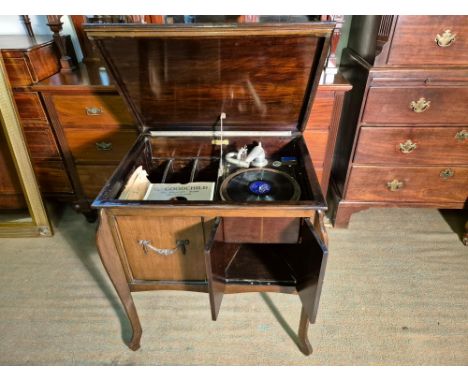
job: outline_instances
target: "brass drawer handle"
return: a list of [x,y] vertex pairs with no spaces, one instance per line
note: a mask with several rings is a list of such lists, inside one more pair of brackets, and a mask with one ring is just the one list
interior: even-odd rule
[[184,256],[186,253],[186,247],[189,243],[189,240],[185,239],[186,240],[177,240],[176,243],[176,247],[168,249],[164,248],[159,248],[155,247],[150,244],[152,242],[149,240],[140,240],[139,239],[138,244],[142,246],[146,256],[147,254],[148,256],[148,251],[150,250],[157,254],[164,256],[167,256],[172,255],[178,251],[180,249],[181,252]]
[[451,30],[447,29],[441,34],[443,35],[437,34],[435,40],[436,44],[440,47],[448,47],[452,45],[455,41],[456,37],[456,34],[451,32]]
[[403,182],[396,179],[394,179],[390,182],[387,182],[387,187],[390,191],[394,192],[399,190],[399,189],[403,188],[404,184]]
[[97,151],[111,151],[112,149],[112,144],[111,142],[107,142],[101,141],[103,142],[97,142],[95,143]]
[[402,153],[407,154],[411,153],[413,151],[417,148],[417,144],[412,142],[411,140],[407,140],[405,143],[401,143],[399,144],[400,150]]
[[462,130],[458,132],[457,132],[455,136],[455,140],[456,139],[461,142],[468,139],[468,131],[466,130]]
[[86,110],[86,114],[91,116],[95,116],[103,114],[102,113],[102,108],[96,107],[86,107],[85,110]]
[[444,179],[446,179],[450,178],[454,176],[454,171],[448,167],[440,172],[440,177]]
[[414,101],[413,100],[410,104],[410,109],[415,112],[417,113],[421,113],[425,111],[430,107],[431,101],[426,100],[424,97],[422,97],[418,99],[420,100]]

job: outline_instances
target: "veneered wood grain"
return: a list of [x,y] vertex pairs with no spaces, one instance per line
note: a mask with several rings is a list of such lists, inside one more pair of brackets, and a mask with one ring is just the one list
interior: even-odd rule
[[33,164],[34,170],[41,192],[52,193],[73,193],[73,189],[64,166],[62,162],[58,161],[50,161],[38,160],[36,159]]
[[[455,166],[413,167],[402,167],[353,165],[351,171],[345,199],[359,201],[390,201],[434,203],[466,202],[468,195],[468,167]],[[387,186],[387,182],[391,182],[395,179],[403,183],[401,189],[394,191],[390,191]],[[439,174],[446,169],[451,169],[455,175],[446,179]]]
[[[390,65],[468,65],[468,16],[445,16],[399,16],[396,25],[387,62]],[[449,30],[456,35],[455,43],[447,47],[441,47],[436,44],[435,39],[438,34],[442,35],[445,30]]]
[[321,90],[319,85],[318,89],[317,94],[312,105],[311,111],[306,125],[305,130],[318,129],[328,129],[331,123],[334,104],[335,98],[335,91],[325,91]]
[[305,131],[303,135],[306,144],[312,160],[313,166],[319,168],[323,168],[325,160],[330,160],[333,158],[326,158],[327,144],[328,146],[329,130],[315,130],[313,131]]
[[60,160],[61,156],[58,149],[54,138],[50,129],[43,129],[29,130],[29,129],[24,131],[24,134],[26,141],[31,157],[35,159],[39,159]]
[[[141,280],[206,280],[204,257],[204,242],[202,222],[200,217],[188,217],[184,216],[168,218],[155,215],[151,216],[116,216],[116,222],[133,278]],[[179,250],[174,254],[167,256],[160,255],[149,250],[147,255],[139,242],[141,240],[150,240],[152,246],[164,249],[171,249],[175,247],[177,240],[189,240],[185,255]]]
[[[458,127],[425,128],[421,127],[413,128],[409,127],[403,128],[392,127],[388,128],[380,127],[362,127],[359,134],[359,140],[355,152],[354,163],[363,164],[387,164],[391,163],[408,165],[455,164],[465,165],[468,164],[468,139],[457,139],[456,134],[464,130],[468,132],[468,128]],[[408,153],[403,153],[399,145],[404,144],[409,140],[417,147],[412,151]]]
[[[128,110],[121,98],[115,94],[95,93],[97,94],[82,94],[77,93],[73,94],[55,94],[51,96],[54,108],[60,123],[63,127],[89,128],[96,127],[118,128],[122,126],[133,126],[134,123]],[[87,109],[100,108],[100,113],[96,115],[89,115]]]
[[84,193],[87,198],[91,199],[95,198],[106,182],[110,177],[115,170],[116,165],[97,165],[94,164],[90,165],[77,165],[76,170],[81,183],[82,187]]
[[30,71],[24,58],[4,58],[5,67],[8,74],[9,80],[12,87],[17,86],[25,86],[29,85],[33,83],[33,79]]
[[[117,163],[123,158],[137,138],[137,132],[134,130],[94,129],[63,128],[63,130],[68,143],[68,146],[73,156],[76,163],[84,163],[82,162],[94,163],[104,161],[113,161]],[[111,144],[110,150],[99,150],[97,144]]]
[[34,73],[33,78],[35,78],[35,82],[37,82],[52,75],[56,73],[60,70],[59,56],[58,49],[56,49],[54,41],[49,44],[46,44],[38,48],[30,50],[27,54],[31,67],[31,71]]
[[265,218],[261,217],[257,218],[249,218],[245,217],[239,218],[225,217],[222,222],[221,228],[223,231],[223,237],[225,242],[238,243],[297,243],[299,236],[300,218]]
[[[322,32],[317,33],[312,26],[300,33],[286,33],[280,29],[269,35],[256,36],[239,30],[239,35],[222,33],[216,36],[201,38],[195,33],[212,33],[205,28],[192,28],[188,34],[173,39],[168,28],[148,30],[151,36],[128,38],[103,29],[95,38],[109,68],[137,118],[144,127],[165,130],[170,126],[179,126],[185,129],[194,129],[200,126],[212,126],[218,118],[221,111],[227,114],[225,129],[245,128],[254,122],[259,130],[297,129],[305,110],[303,103],[309,99],[303,96],[308,92],[310,74],[315,77],[322,52]],[[101,32],[114,38],[102,38]],[[134,71],[127,68],[139,68]]]
[[38,93],[34,92],[15,92],[14,97],[17,107],[19,115],[21,119],[31,122],[47,122],[47,117],[41,103]]
[[[369,90],[362,119],[363,124],[405,124],[409,125],[416,124],[468,124],[468,114],[465,107],[468,103],[468,87],[434,86],[428,86],[426,87],[371,87]],[[426,111],[418,113],[411,110],[410,105],[412,101],[417,101],[421,98],[424,98],[431,103]]]

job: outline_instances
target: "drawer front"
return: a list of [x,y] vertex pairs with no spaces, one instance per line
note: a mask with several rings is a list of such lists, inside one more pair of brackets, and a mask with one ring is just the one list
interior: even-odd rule
[[98,194],[107,181],[115,170],[117,166],[105,166],[83,165],[77,165],[76,168],[80,182],[86,197],[90,199],[94,199]]
[[[142,216],[116,216],[116,222],[130,271],[133,278],[139,280],[170,280],[174,281],[205,280],[206,276],[204,256],[204,239],[201,217],[172,217]],[[185,247],[185,252],[182,248],[181,242],[187,243]]]
[[69,148],[74,158],[77,163],[103,161],[120,161],[128,151],[136,139],[137,135],[136,131],[104,129],[99,130],[77,129],[64,129],[65,134]]
[[119,95],[99,94],[73,95],[61,95],[57,94],[52,96],[53,104],[59,120],[63,127],[75,127],[79,128],[88,127],[107,127],[132,126],[134,125],[133,121],[126,106]]
[[394,87],[370,87],[362,119],[363,123],[370,124],[468,124],[468,114],[466,110],[468,103],[468,87],[414,87],[410,88]]
[[37,130],[25,130],[24,133],[28,148],[32,158],[49,159],[55,160],[62,158],[55,143],[54,137],[49,129],[39,129]]
[[5,67],[8,74],[9,80],[12,87],[19,86],[24,86],[31,85],[34,81],[31,73],[28,67],[24,58],[5,58],[4,61]]
[[303,134],[306,145],[311,157],[314,167],[323,167],[325,159],[329,133],[328,131],[315,130],[317,131],[307,131]]
[[443,166],[431,167],[397,167],[375,166],[353,166],[351,172],[347,190],[346,199],[358,201],[383,201],[441,203],[464,203],[468,196],[468,167]]
[[398,21],[396,26],[388,59],[388,64],[393,65],[423,65],[428,64],[453,65],[468,64],[468,16],[399,16]]
[[420,165],[443,164],[468,164],[468,127],[464,128],[443,127],[439,128],[424,128],[420,127],[414,128],[402,128],[362,127],[360,133],[354,159],[354,163],[363,164],[389,164],[387,163]]
[[47,118],[42,106],[38,93],[20,93],[18,92],[14,94],[14,98],[16,102],[17,107],[20,118],[24,121],[39,122],[47,122]]
[[72,187],[65,169],[63,163],[59,162],[34,161],[33,167],[41,192],[50,193],[73,193]]

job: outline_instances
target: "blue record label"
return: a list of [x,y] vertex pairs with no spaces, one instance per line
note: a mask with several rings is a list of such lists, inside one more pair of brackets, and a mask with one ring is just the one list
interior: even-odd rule
[[249,190],[256,195],[265,195],[271,192],[272,187],[270,183],[264,181],[258,180],[254,181],[249,184]]

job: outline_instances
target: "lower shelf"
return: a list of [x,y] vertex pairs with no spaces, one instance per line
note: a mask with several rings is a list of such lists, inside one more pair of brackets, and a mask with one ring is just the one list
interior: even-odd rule
[[267,244],[241,244],[228,263],[223,275],[216,275],[218,279],[224,279],[225,283],[247,284],[254,285],[274,285],[295,286],[297,282],[294,272],[287,260],[291,245],[287,244],[265,245]]
[[254,243],[232,243],[223,241],[222,235],[216,235],[217,229],[216,225],[212,232],[212,236],[206,249],[207,273],[209,284],[211,305],[213,318],[217,317],[223,294],[235,292],[266,291],[275,291],[289,293],[298,293],[304,308],[311,322],[315,319],[326,265],[328,251],[326,247],[317,236],[309,219],[305,218],[301,220],[300,231],[297,242],[293,243],[266,244]]

